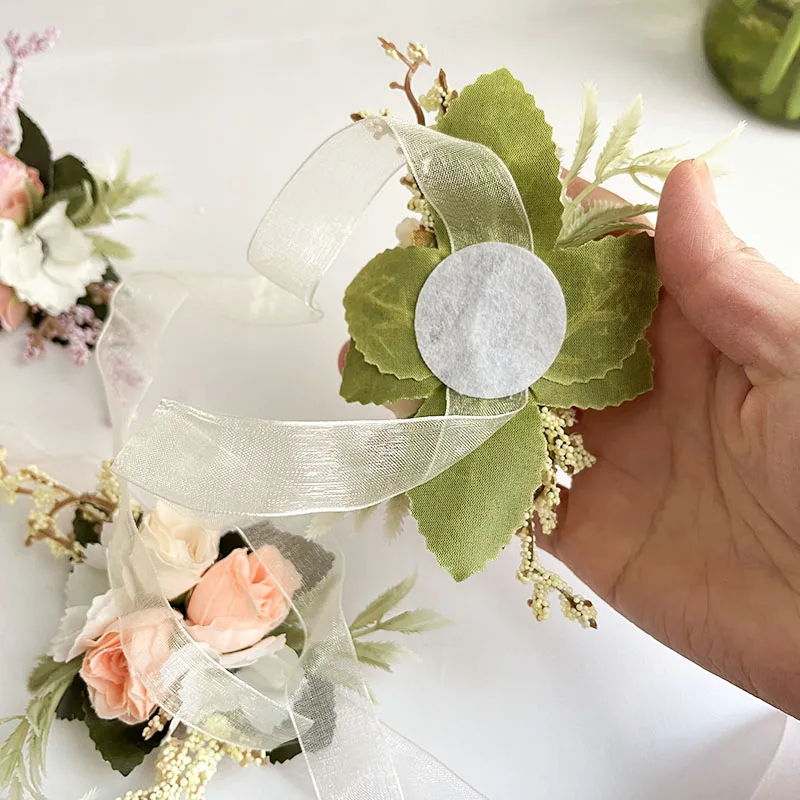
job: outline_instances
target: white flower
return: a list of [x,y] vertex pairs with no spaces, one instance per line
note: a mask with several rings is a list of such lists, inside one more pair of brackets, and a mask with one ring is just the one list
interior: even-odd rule
[[405,248],[413,246],[413,234],[420,228],[420,224],[418,220],[410,217],[405,217],[396,227],[395,233],[399,246]]
[[98,637],[117,616],[117,608],[110,587],[107,571],[107,556],[105,546],[91,543],[86,549],[83,562],[75,565],[67,581],[66,598],[66,608],[57,632],[50,645],[49,653],[56,662],[67,662],[86,651],[91,640]]
[[141,530],[141,539],[148,550],[157,573],[161,588],[168,599],[174,599],[195,586],[205,571],[216,561],[219,551],[220,531],[206,528],[181,514],[167,504],[159,502],[147,518]]
[[29,227],[20,230],[12,220],[0,219],[0,282],[14,288],[20,299],[54,316],[69,310],[85,292],[88,285],[101,279],[106,269],[106,261],[94,252],[92,240],[76,228],[66,214],[67,202],[57,204]]

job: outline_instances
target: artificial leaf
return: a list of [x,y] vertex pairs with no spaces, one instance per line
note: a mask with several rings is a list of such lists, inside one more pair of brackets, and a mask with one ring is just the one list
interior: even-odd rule
[[126,776],[142,763],[147,755],[158,746],[166,731],[145,740],[143,734],[144,725],[128,725],[118,720],[104,720],[99,717],[91,706],[88,695],[84,694],[84,714],[83,721],[97,750],[104,760],[115,770]]
[[406,634],[424,633],[453,625],[452,621],[432,610],[423,608],[403,612],[381,622],[381,630],[390,631]]
[[56,709],[56,718],[69,721],[83,721],[85,718],[85,697],[86,693],[85,684],[80,676],[76,676],[63,695]]
[[405,520],[410,513],[410,501],[406,493],[402,493],[387,500],[385,518],[385,532],[387,537],[390,541],[398,537],[402,531]]
[[271,763],[276,764],[280,764],[290,760],[303,753],[303,751],[298,739],[294,739],[275,748],[269,752],[269,758]]
[[104,236],[99,234],[89,234],[93,244],[95,252],[99,255],[111,260],[131,260],[135,258],[135,254],[133,250],[119,241]]
[[313,515],[304,532],[305,538],[314,541],[329,533],[336,524],[345,517],[347,512],[320,512]]
[[385,615],[399,604],[410,592],[416,584],[417,578],[416,572],[394,586],[388,589],[366,607],[356,618],[350,626],[351,631],[359,631],[381,620]]
[[595,170],[595,177],[597,182],[602,182],[610,177],[611,173],[624,165],[630,160],[631,154],[632,142],[641,123],[643,111],[643,105],[641,96],[637,96],[630,107],[623,113],[613,127],[608,139],[597,159]]
[[[459,581],[481,571],[509,542],[515,531],[523,524],[525,512],[530,509],[534,492],[541,484],[542,472],[546,457],[546,446],[539,409],[532,401],[476,450],[430,481],[410,491],[412,512],[427,543],[439,562]],[[420,409],[419,416],[440,415],[445,411],[445,392],[436,392]]]
[[414,324],[414,316],[418,295],[427,278],[443,257],[443,252],[432,248],[398,247],[379,254],[362,269],[347,288],[344,298],[345,314],[351,337],[366,361],[376,366],[380,371],[401,378],[421,381],[432,378],[432,373],[423,360],[417,345]]
[[415,657],[413,652],[406,648],[393,642],[356,640],[354,644],[358,660],[362,663],[392,673],[392,666],[403,660],[407,660]]
[[659,282],[655,262],[653,238],[646,235],[623,235],[586,243],[580,247],[555,250],[548,256],[548,265],[558,278],[566,299],[568,318],[566,336],[558,356],[544,376],[549,381],[566,385],[604,377],[609,370],[621,368],[624,360],[632,355],[650,322],[658,301]]
[[38,170],[40,179],[46,192],[51,189],[53,177],[53,166],[51,149],[47,139],[39,127],[20,108],[18,112],[22,133],[22,140],[16,156],[27,165]]
[[442,382],[433,375],[422,380],[403,379],[381,372],[378,367],[366,361],[363,355],[351,344],[345,362],[340,390],[341,396],[349,402],[380,405],[404,399],[420,399],[431,395]]
[[53,174],[52,195],[47,198],[49,205],[55,199],[68,199],[67,214],[75,225],[79,227],[87,224],[91,218],[98,195],[98,187],[95,179],[82,160],[73,155],[65,155],[55,161],[53,165]]
[[595,379],[586,382],[564,385],[541,379],[530,389],[538,405],[560,408],[602,409],[611,406],[617,406],[650,390],[653,382],[653,364],[647,341],[643,338],[637,345],[633,354],[624,360],[621,368],[610,370],[603,378]]
[[496,153],[508,167],[519,191],[530,221],[536,253],[540,256],[553,248],[561,226],[560,164],[552,137],[552,129],[545,120],[543,113],[536,105],[533,97],[525,92],[523,85],[505,68],[478,78],[476,82],[466,88],[449,104],[447,112],[437,126],[438,130],[454,137],[481,143]]
[[573,161],[564,178],[563,183],[565,188],[578,176],[585,165],[596,140],[599,125],[597,95],[595,87],[591,84],[585,84],[584,89],[584,103],[579,136]]
[[90,544],[95,544],[100,543],[100,536],[102,529],[102,524],[90,520],[85,517],[82,511],[78,509],[73,518],[72,529],[77,542],[85,547]]
[[647,222],[635,222],[632,218],[659,210],[655,204],[629,204],[610,201],[598,200],[585,207],[581,204],[571,204],[565,209],[562,229],[557,242],[558,247],[577,247],[593,240],[601,238],[611,233],[619,233],[628,230],[644,230],[653,228]]

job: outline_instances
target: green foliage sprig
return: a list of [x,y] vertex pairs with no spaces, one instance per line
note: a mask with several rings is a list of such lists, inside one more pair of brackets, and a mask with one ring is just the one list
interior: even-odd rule
[[394,613],[399,605],[408,595],[416,584],[417,577],[415,573],[383,593],[369,604],[354,620],[350,626],[350,631],[355,645],[356,655],[361,663],[389,672],[398,662],[416,657],[414,652],[408,648],[395,642],[367,640],[366,638],[378,633],[396,633],[408,635],[425,633],[452,625],[451,621],[432,610],[423,608]]
[[8,793],[8,800],[46,800],[42,785],[45,774],[46,753],[49,736],[59,703],[80,669],[82,659],[78,658],[66,663],[59,663],[45,656],[38,663],[29,677],[28,688],[33,696],[27,707],[25,714],[1,719],[0,726],[17,720],[17,726],[0,749],[0,787]]
[[[584,104],[577,144],[572,163],[562,176],[561,201],[563,205],[562,228],[556,242],[557,247],[576,247],[612,233],[651,228],[648,222],[636,218],[657,211],[657,203],[620,203],[604,200],[588,202],[592,193],[612,179],[621,176],[628,176],[637,187],[656,198],[660,197],[660,187],[652,182],[663,182],[675,166],[685,159],[685,144],[660,148],[634,156],[633,143],[642,121],[643,105],[641,97],[637,97],[614,125],[596,160],[593,179],[572,198],[567,191],[570,184],[580,176],[589,159],[597,140],[599,125],[598,103],[595,87],[589,84],[584,89]],[[709,150],[696,157],[709,161],[716,156],[742,132],[745,123],[740,123],[729,135]],[[716,175],[721,173],[719,166],[711,164]]]

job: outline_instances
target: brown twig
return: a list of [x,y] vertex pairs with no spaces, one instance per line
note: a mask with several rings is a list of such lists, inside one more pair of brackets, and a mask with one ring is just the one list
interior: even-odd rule
[[415,114],[418,124],[426,126],[425,114],[413,91],[412,85],[413,77],[421,64],[431,65],[424,55],[413,61],[403,54],[395,44],[381,37],[377,37],[386,53],[393,56],[396,54],[397,58],[408,68],[403,84],[394,81],[389,84],[390,88],[399,90],[404,92]]

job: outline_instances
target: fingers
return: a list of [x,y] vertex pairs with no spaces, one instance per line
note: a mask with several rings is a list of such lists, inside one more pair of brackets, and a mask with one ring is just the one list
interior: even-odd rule
[[688,321],[718,349],[736,363],[746,367],[753,383],[797,372],[800,368],[800,286],[763,259],[756,251],[748,247],[731,232],[717,207],[713,181],[707,164],[700,160],[681,163],[670,175],[663,190],[656,229],[655,244],[659,273],[666,289],[677,301]]

